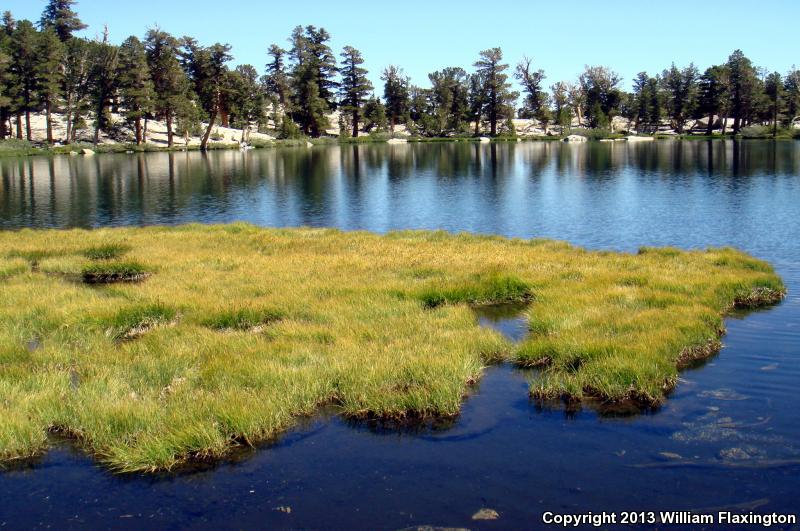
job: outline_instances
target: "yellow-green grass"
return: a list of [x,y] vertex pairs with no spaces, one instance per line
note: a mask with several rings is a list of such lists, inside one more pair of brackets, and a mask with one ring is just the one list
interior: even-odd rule
[[[530,385],[537,397],[599,398],[607,402],[633,400],[658,405],[675,382],[680,364],[713,351],[722,329],[722,316],[737,304],[753,306],[779,301],[785,289],[769,265],[730,248],[685,252],[674,249],[644,249],[637,254],[589,251],[560,242],[427,232],[399,232],[381,236],[363,232],[305,229],[277,230],[235,225],[56,231],[26,230],[0,233],[0,462],[29,457],[46,450],[48,430],[69,434],[108,466],[119,471],[165,470],[192,459],[217,459],[236,445],[272,438],[323,404],[334,404],[347,416],[404,418],[457,414],[465,393],[487,364],[503,360],[542,367]],[[469,305],[526,300],[531,336],[519,346],[478,325]],[[83,283],[86,272],[134,273],[137,283],[118,275],[104,284]]]

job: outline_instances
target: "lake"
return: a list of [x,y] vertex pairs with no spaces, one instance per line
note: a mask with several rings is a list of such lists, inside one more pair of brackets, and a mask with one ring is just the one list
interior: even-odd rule
[[[660,410],[628,416],[602,416],[589,405],[577,409],[529,401],[524,373],[509,366],[492,367],[464,403],[462,414],[452,422],[406,428],[348,421],[324,410],[274,441],[214,466],[178,474],[114,476],[66,441],[53,439],[53,448],[35,462],[0,471],[0,529],[69,528],[172,529],[301,528],[394,529],[425,525],[486,529],[542,527],[542,512],[693,510],[771,513],[795,513],[800,495],[800,395],[800,143],[760,141],[661,141],[570,144],[552,142],[323,146],[230,152],[0,158],[0,228],[89,227],[246,221],[262,226],[319,226],[376,231],[417,228],[561,239],[590,248],[635,251],[639,246],[735,246],[773,264],[790,290],[786,300],[773,308],[730,316],[721,354],[683,373],[676,389]],[[518,339],[525,329],[509,310],[475,318]],[[499,521],[471,520],[480,508],[495,509]]]

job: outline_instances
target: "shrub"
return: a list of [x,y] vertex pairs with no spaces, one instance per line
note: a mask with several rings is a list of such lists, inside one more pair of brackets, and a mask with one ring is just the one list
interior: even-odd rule
[[0,155],[24,155],[33,154],[39,151],[31,142],[14,138],[11,138],[0,141]]

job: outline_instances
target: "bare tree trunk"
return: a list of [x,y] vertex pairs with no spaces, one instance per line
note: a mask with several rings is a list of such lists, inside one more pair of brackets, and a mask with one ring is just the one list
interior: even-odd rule
[[16,134],[17,138],[21,140],[23,139],[22,124],[22,114],[17,112],[16,117]]
[[352,117],[353,121],[352,128],[352,135],[354,138],[358,137],[359,131],[359,113],[357,109],[353,111]]
[[218,107],[216,104],[210,116],[208,125],[201,141],[201,150],[206,152],[209,138],[217,117],[218,111]]
[[46,117],[46,131],[47,143],[53,145],[53,132],[52,121],[51,104],[48,100],[45,105]]
[[26,122],[26,137],[28,141],[32,141],[32,135],[31,122],[30,111],[26,110],[25,114]]
[[71,93],[67,97],[66,102],[65,117],[64,115],[66,129],[65,136],[65,142],[69,144],[71,139],[72,125],[73,103],[73,97]]
[[774,139],[777,135],[777,125],[778,121],[777,112],[777,101],[773,109],[773,137]]
[[492,137],[496,136],[497,128],[497,121],[496,102],[492,102],[492,105],[489,118],[490,118],[490,133]]
[[713,128],[714,114],[710,110],[708,118],[708,122],[706,130],[706,135],[710,137],[713,133]]
[[135,137],[136,143],[137,145],[141,145],[142,135],[142,128],[141,117],[137,117],[135,121]]
[[145,116],[142,137],[142,143],[145,144],[147,143],[147,139],[148,131],[149,120],[147,116]]
[[72,119],[71,136],[69,140],[70,144],[76,142],[77,138],[77,126],[79,117],[78,116],[76,112]]
[[174,141],[174,136],[172,124],[172,114],[170,110],[166,114],[166,122],[168,141],[168,147],[173,147]]

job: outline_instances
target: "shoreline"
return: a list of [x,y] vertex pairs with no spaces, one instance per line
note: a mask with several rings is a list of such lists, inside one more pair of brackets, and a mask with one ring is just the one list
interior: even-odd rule
[[[210,143],[205,151],[242,151],[279,148],[284,147],[344,146],[367,144],[391,144],[482,143],[555,142],[565,142],[565,136],[469,137],[424,137],[390,138],[372,138],[368,136],[354,138],[340,139],[331,137],[276,140],[255,143],[244,148],[239,143]],[[17,139],[0,140],[0,157],[54,156],[59,155],[76,156],[80,155],[158,153],[203,152],[199,145],[183,145],[170,147],[151,144],[141,144],[108,143],[96,145],[80,143],[55,146],[44,146],[38,145],[5,147],[5,143],[10,140],[17,144]],[[781,137],[775,138],[750,138],[739,135],[639,135],[635,138],[660,141],[712,141],[727,140],[750,141],[754,140],[771,141],[785,141],[800,140],[800,137],[796,138]],[[598,143],[616,141],[628,142],[628,139],[619,135],[609,137],[587,138],[586,142]],[[89,149],[92,153],[81,153]]]

